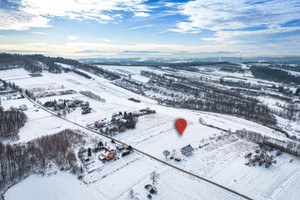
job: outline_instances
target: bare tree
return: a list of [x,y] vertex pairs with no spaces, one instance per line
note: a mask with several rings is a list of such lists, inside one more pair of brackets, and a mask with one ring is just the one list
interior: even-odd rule
[[76,164],[76,160],[77,162],[76,156],[73,151],[69,151],[67,155],[67,159],[69,166],[73,167],[73,169]]
[[199,118],[199,123],[203,125],[204,125],[204,121],[202,117]]
[[137,200],[140,198],[137,197],[138,193],[134,192],[134,191],[132,188],[129,192],[129,198],[132,199]]
[[62,116],[65,117],[66,117],[67,113],[68,112],[64,109],[62,112]]
[[164,149],[163,154],[166,158],[167,160],[167,157],[170,155],[170,151],[166,150],[165,151]]
[[153,185],[157,183],[160,177],[160,175],[155,171],[153,171],[150,175],[150,180],[151,180]]

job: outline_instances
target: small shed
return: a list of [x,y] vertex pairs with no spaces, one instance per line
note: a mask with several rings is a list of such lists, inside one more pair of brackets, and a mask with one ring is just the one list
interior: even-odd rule
[[116,146],[116,147],[118,151],[124,150],[128,147],[124,145],[120,145]]
[[186,146],[181,149],[181,153],[186,156],[190,156],[191,155],[193,151],[193,148],[190,144]]

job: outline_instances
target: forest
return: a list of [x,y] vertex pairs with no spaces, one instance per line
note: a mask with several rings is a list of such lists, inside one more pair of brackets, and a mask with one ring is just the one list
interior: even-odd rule
[[19,130],[22,126],[23,127],[27,120],[27,117],[25,113],[15,108],[11,108],[5,111],[3,107],[0,106],[0,138],[16,138],[18,135]]
[[79,145],[85,142],[82,135],[72,130],[67,129],[56,134],[44,136],[26,143],[8,144],[10,143],[4,144],[0,142],[0,191],[6,189],[10,186],[22,180],[31,174],[36,173],[44,173],[47,168],[51,168],[53,164],[57,166],[62,170],[68,170],[75,174],[79,175],[83,172],[83,168],[77,165],[77,157],[73,150],[75,145]]
[[287,72],[279,69],[274,69],[269,67],[251,66],[250,69],[254,77],[262,79],[276,82],[285,83],[289,84],[292,83],[299,85],[300,85],[300,78],[296,76],[291,75]]

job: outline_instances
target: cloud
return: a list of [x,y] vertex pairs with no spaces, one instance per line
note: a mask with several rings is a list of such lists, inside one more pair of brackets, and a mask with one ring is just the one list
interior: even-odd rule
[[123,53],[130,53],[134,54],[139,53],[139,54],[148,53],[162,53],[159,51],[137,51],[125,50],[127,51],[123,51]]
[[140,17],[146,17],[151,16],[147,13],[143,12],[135,12],[135,16]]
[[109,39],[101,38],[103,39],[99,39],[105,42],[111,42],[111,40]]
[[1,4],[0,13],[0,30],[27,30],[36,27],[48,27],[51,20],[58,17],[71,19],[74,20],[94,20],[100,23],[106,23],[111,21],[115,21],[122,18],[125,12],[133,13],[136,17],[145,17],[149,16],[148,12],[149,10],[146,4],[143,3],[147,0],[62,0],[64,1],[58,0],[7,0]]
[[45,46],[48,44],[46,43],[24,43],[24,45],[33,46]]
[[300,0],[291,0],[287,1],[277,0],[266,1],[258,0],[250,0],[252,1],[244,0],[235,1],[229,0],[193,0],[179,6],[180,14],[188,17],[188,19],[177,23],[177,28],[171,30],[174,31],[185,33],[205,30],[220,31],[227,29],[243,29],[251,27],[266,27],[269,29],[276,29],[283,24],[300,18]]
[[[299,50],[296,45],[292,45],[292,43],[284,43],[283,46],[290,46],[290,48],[281,48],[275,45],[267,45],[263,48],[248,48],[244,49],[243,46],[218,44],[214,45],[209,44],[207,45],[184,45],[168,44],[146,43],[140,43],[132,45],[122,45],[103,43],[70,42],[63,44],[58,44],[48,43],[44,44],[38,43],[10,44],[0,44],[0,51],[5,52],[20,52],[24,51],[40,53],[47,52],[46,55],[53,56],[60,56],[74,58],[87,58],[103,56],[104,57],[130,57],[137,56],[144,57],[142,56],[175,57],[173,56],[181,57],[183,56],[187,58],[192,57],[209,57],[214,55],[227,56],[229,55],[234,56],[240,56],[241,54],[249,56],[257,56],[261,55],[265,56],[270,55],[270,56],[279,55],[299,55]],[[299,38],[295,40],[299,42]]]
[[47,35],[47,33],[43,32],[32,32],[32,33],[40,35]]
[[151,25],[141,25],[143,26],[138,26],[129,28],[128,30],[134,30],[138,29],[151,27]]
[[80,38],[77,36],[73,35],[69,35],[67,36],[68,40],[73,41],[78,40]]
[[0,9],[0,30],[16,30],[20,31],[23,30],[27,30],[34,27],[50,27],[49,23],[50,19],[40,16],[33,15],[22,11],[10,10]]

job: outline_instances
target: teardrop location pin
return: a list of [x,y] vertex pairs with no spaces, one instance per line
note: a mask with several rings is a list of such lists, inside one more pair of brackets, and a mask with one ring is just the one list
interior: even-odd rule
[[187,125],[187,124],[186,120],[181,118],[182,119],[178,119],[176,122],[176,126],[181,135],[182,135]]

